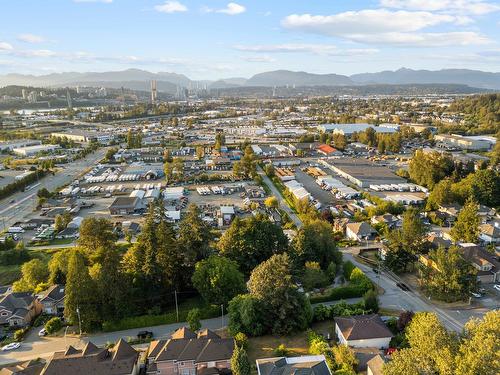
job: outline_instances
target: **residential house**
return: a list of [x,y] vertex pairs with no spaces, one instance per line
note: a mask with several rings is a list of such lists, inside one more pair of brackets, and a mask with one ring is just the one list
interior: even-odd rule
[[42,305],[43,312],[50,315],[62,315],[64,311],[65,286],[60,284],[55,284],[50,287],[46,290],[38,294],[37,296],[39,300]]
[[447,249],[452,245],[452,241],[451,241],[440,236],[436,233],[429,233],[427,236],[427,243],[428,241],[430,248],[431,246],[434,250],[440,247]]
[[380,224],[384,224],[390,229],[392,229],[401,224],[401,220],[400,220],[395,216],[391,214],[387,213],[385,214],[371,217],[371,224],[374,225]]
[[472,244],[463,243],[459,245],[464,258],[471,263],[471,264],[477,271],[477,279],[482,283],[494,283],[500,281],[500,262],[496,256],[477,245]]
[[494,225],[487,223],[489,224],[484,224],[480,225],[480,238],[483,242],[491,244],[495,244],[500,243],[500,227],[496,225]]
[[371,347],[376,348],[387,348],[393,335],[378,314],[370,314],[368,315],[360,315],[345,317],[337,317],[334,319],[335,323],[335,332],[337,335],[340,344],[344,344],[352,347],[359,348]]
[[351,221],[350,220],[349,218],[335,218],[332,223],[333,229],[336,232],[340,232],[344,233],[346,229],[347,224]]
[[90,375],[135,375],[139,373],[139,365],[138,363],[139,353],[121,338],[112,349],[103,348],[99,348],[89,341],[84,348],[79,351],[70,345],[66,351],[55,352],[41,373],[41,375]]
[[23,327],[29,325],[31,321],[39,315],[42,310],[42,306],[38,300],[30,292],[21,292],[17,293],[10,293],[4,296],[0,300],[0,325],[15,327]]
[[375,229],[365,222],[357,222],[355,223],[348,223],[346,226],[346,237],[352,240],[359,241],[370,240],[374,238],[377,233]]
[[221,373],[230,370],[230,361],[234,348],[234,341],[232,338],[228,339],[222,339],[215,333],[209,330],[204,330],[196,334],[188,328],[184,327],[177,330],[170,339],[152,341],[149,347],[147,374],[170,375],[197,375],[209,373]]
[[276,375],[280,374],[285,375],[332,375],[326,361],[324,355],[307,355],[309,356],[289,357],[280,357],[260,359],[256,359],[257,373],[259,375]]
[[370,359],[367,363],[367,375],[383,375],[383,367],[387,360],[379,354]]
[[34,360],[29,361],[25,362],[15,365],[8,366],[0,369],[0,375],[40,375],[42,370],[45,366],[45,362]]
[[447,223],[453,223],[456,219],[457,218],[459,213],[462,208],[463,207],[457,204],[449,204],[447,205],[440,205],[438,209],[438,212],[440,212],[445,215]]

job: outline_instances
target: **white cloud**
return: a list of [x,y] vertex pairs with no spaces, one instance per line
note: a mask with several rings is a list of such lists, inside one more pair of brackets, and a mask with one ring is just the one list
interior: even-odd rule
[[433,11],[440,11],[444,12],[474,15],[481,15],[491,13],[500,10],[500,5],[481,0],[380,0],[380,5],[390,8],[414,10]]
[[226,7],[221,9],[216,9],[210,8],[206,6],[201,7],[201,11],[205,13],[220,13],[230,15],[237,15],[245,12],[246,11],[246,7],[242,5],[233,2],[229,2]]
[[343,56],[364,55],[377,53],[379,51],[373,48],[361,49],[338,49],[335,45],[312,44],[278,44],[274,45],[237,45],[233,47],[240,51],[262,53],[311,53],[320,55]]
[[161,5],[157,5],[154,7],[156,11],[169,14],[179,12],[185,12],[188,10],[187,6],[186,6],[178,1],[167,1],[163,4]]
[[8,51],[13,50],[13,46],[10,44],[6,42],[0,42],[0,51],[5,50],[3,51]]
[[34,44],[38,43],[42,43],[46,41],[47,40],[43,37],[42,36],[28,33],[26,34],[22,34],[18,35],[17,39],[24,42],[28,43],[32,43]]
[[250,56],[248,57],[244,57],[243,59],[248,62],[263,63],[269,63],[277,61],[273,58],[268,56]]
[[354,42],[374,44],[378,43],[411,46],[425,46],[426,42],[430,46],[459,45],[482,44],[489,42],[487,38],[475,32],[424,33],[419,31],[426,28],[443,24],[461,25],[470,22],[470,18],[460,15],[440,14],[423,11],[416,12],[402,11],[404,10],[394,11],[384,9],[352,11],[329,15],[296,14],[287,16],[281,23],[284,28],[323,35],[340,37]]
[[49,57],[54,57],[58,55],[56,52],[49,50],[45,49],[42,49],[38,50],[32,50],[18,51],[14,54],[16,55],[24,57],[40,57],[44,58]]
[[246,7],[242,5],[232,2],[231,2],[227,4],[226,8],[217,10],[216,12],[231,15],[235,15],[243,13],[246,11]]

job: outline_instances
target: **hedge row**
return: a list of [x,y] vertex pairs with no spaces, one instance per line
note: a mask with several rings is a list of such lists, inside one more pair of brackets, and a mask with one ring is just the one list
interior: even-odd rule
[[46,172],[41,170],[38,170],[33,173],[27,176],[20,180],[16,181],[4,186],[4,187],[0,188],[0,200],[16,192],[24,189],[30,184],[45,176]]
[[361,297],[371,288],[367,288],[362,285],[347,285],[347,286],[335,288],[331,289],[327,294],[318,296],[314,296],[310,297],[310,301],[312,304],[333,301],[351,298]]
[[[145,315],[125,318],[118,321],[106,322],[103,323],[102,328],[103,332],[108,332],[124,330],[152,326],[168,324],[172,324],[177,322],[177,317],[176,312],[167,313],[158,315]],[[219,306],[207,306],[205,307],[200,307],[201,319],[208,319],[220,316],[221,311]],[[188,310],[179,310],[179,322],[185,322],[187,318]]]

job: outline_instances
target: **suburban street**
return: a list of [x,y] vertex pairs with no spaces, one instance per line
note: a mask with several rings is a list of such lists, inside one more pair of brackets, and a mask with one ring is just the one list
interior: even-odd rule
[[61,169],[54,175],[48,175],[41,179],[38,183],[34,183],[30,189],[23,192],[18,192],[0,201],[0,222],[2,229],[6,229],[14,223],[21,220],[34,209],[37,201],[37,191],[43,187],[51,191],[71,182],[88,168],[103,158],[107,150],[106,148],[102,148],[90,154],[85,158],[63,165]]
[[[39,358],[48,358],[56,351],[63,351],[69,345],[80,348],[90,341],[99,346],[103,346],[109,342],[115,342],[121,338],[136,337],[137,333],[142,330],[147,330],[153,332],[155,338],[168,338],[177,329],[188,324],[184,322],[172,324],[140,328],[109,333],[100,333],[79,338],[74,336],[58,337],[39,337],[38,332],[42,327],[32,329],[27,337],[22,343],[20,348],[16,350],[8,352],[0,352],[0,366],[15,362],[19,362]],[[202,328],[207,328],[212,330],[216,330],[226,326],[227,322],[227,316],[201,320]]]
[[419,311],[428,311],[436,313],[446,327],[451,330],[460,332],[467,321],[471,318],[480,318],[491,308],[472,306],[466,309],[456,309],[454,310],[441,308],[436,306],[427,300],[427,298],[414,291],[405,291],[399,288],[396,283],[402,280],[395,280],[393,276],[387,274],[384,270],[379,274],[375,273],[372,268],[358,261],[352,254],[350,249],[342,249],[344,261],[350,261],[362,270],[374,283],[378,283],[385,292],[379,296],[380,305],[384,307],[393,309]]
[[271,189],[272,195],[276,197],[278,201],[280,208],[288,214],[288,215],[297,227],[298,228],[302,227],[302,223],[298,216],[294,213],[278,190],[274,185],[270,178],[266,175],[260,166],[257,166],[257,172],[262,178],[265,184]]

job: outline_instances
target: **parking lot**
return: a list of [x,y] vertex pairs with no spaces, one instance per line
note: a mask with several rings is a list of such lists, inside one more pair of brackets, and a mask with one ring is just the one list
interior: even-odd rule
[[[332,195],[330,191],[323,190],[316,182],[314,178],[310,176],[299,168],[296,168],[295,171],[296,180],[303,185],[306,190],[311,193],[312,196],[320,202],[323,207],[334,204],[337,202],[336,198]],[[328,174],[328,170],[324,172]]]

